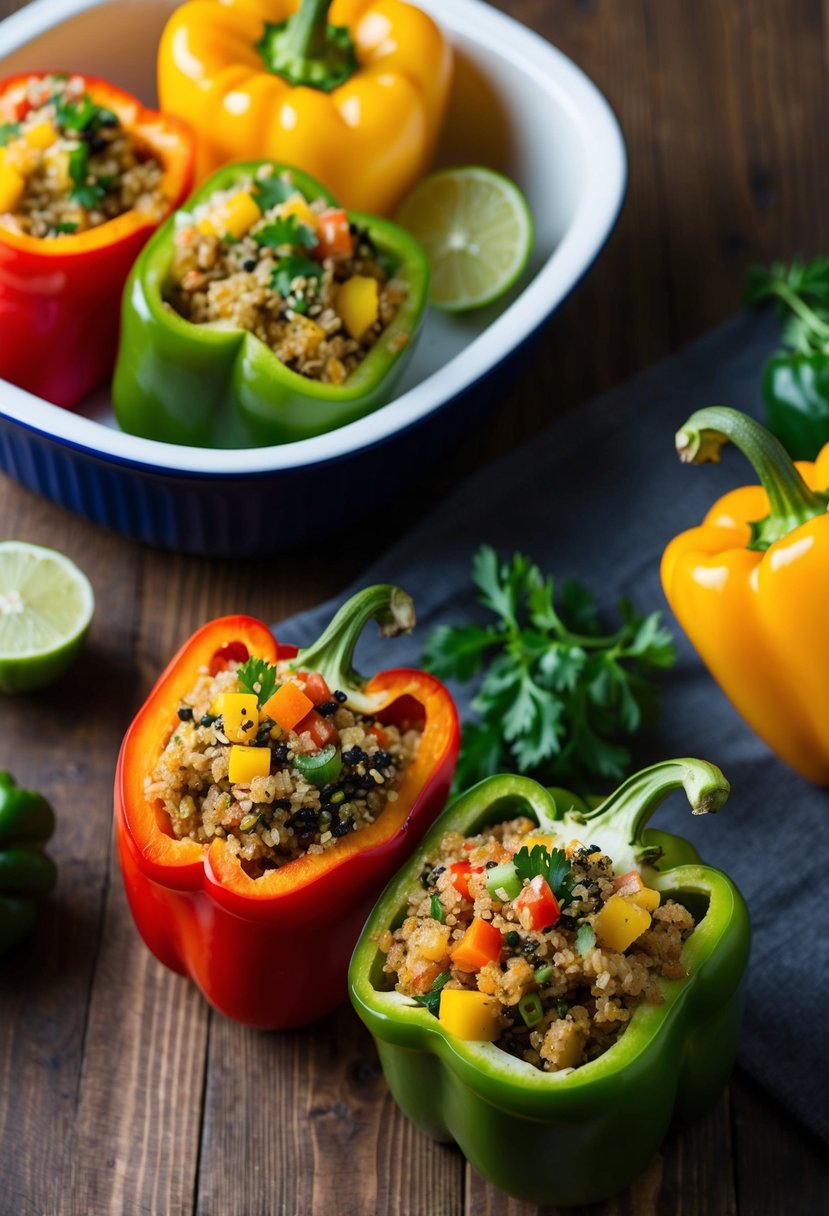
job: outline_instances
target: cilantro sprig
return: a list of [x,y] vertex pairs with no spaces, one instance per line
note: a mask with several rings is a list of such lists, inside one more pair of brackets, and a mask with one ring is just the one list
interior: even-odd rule
[[285,298],[291,295],[293,281],[299,278],[308,279],[312,278],[319,279],[322,275],[322,267],[317,263],[305,257],[289,255],[280,259],[271,276],[271,288]]
[[4,122],[0,124],[0,147],[5,147],[13,140],[19,137],[21,132],[21,124],[17,122]]
[[249,659],[237,669],[236,676],[239,681],[248,692],[255,694],[259,705],[264,705],[276,690],[277,684],[277,668],[263,659],[254,657]]
[[318,243],[317,238],[311,228],[299,221],[295,215],[277,217],[253,234],[253,238],[258,245],[275,249],[282,247],[301,248],[313,249]]
[[776,303],[780,316],[787,322],[783,331],[783,342],[794,350],[806,355],[829,353],[829,258],[819,257],[807,263],[802,263],[796,260],[789,265],[778,263],[769,268],[753,267],[749,273],[746,301],[752,303],[771,300]]
[[439,1013],[440,1001],[442,989],[451,977],[450,972],[443,972],[435,979],[429,992],[423,995],[415,996],[415,1001],[423,1006],[432,1014],[437,1017]]
[[564,850],[555,848],[551,851],[543,845],[535,845],[531,851],[524,845],[515,855],[513,861],[518,877],[529,881],[538,876],[544,877],[561,907],[565,907],[572,902],[575,882],[571,867]]
[[85,144],[80,144],[69,153],[68,161],[70,177],[74,184],[70,194],[70,199],[86,210],[91,211],[95,209],[105,197],[106,189],[96,181],[90,181],[88,177],[89,163],[89,147]]
[[609,634],[602,629],[595,599],[585,586],[569,580],[556,587],[529,558],[519,554],[502,563],[491,546],[482,546],[474,557],[472,575],[482,603],[495,618],[495,623],[437,627],[427,640],[423,665],[440,678],[467,682],[482,674],[480,686],[471,704],[480,721],[465,724],[455,786],[461,789],[504,768],[531,773],[548,782],[569,781],[589,785],[596,778],[619,779],[631,756],[621,738],[633,735],[658,712],[658,690],[647,677],[654,671],[671,667],[676,657],[671,635],[662,625],[659,611],[641,617],[625,599],[619,603],[620,624]]
[[263,214],[287,201],[289,197],[296,192],[296,187],[277,176],[272,175],[257,180],[252,192],[253,197]]

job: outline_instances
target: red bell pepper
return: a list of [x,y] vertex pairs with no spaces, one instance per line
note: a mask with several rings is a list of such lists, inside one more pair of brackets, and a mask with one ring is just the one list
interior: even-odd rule
[[[342,607],[317,643],[304,650],[279,644],[264,624],[247,616],[227,616],[201,627],[173,658],[127,732],[119,756],[115,785],[115,817],[120,858],[128,898],[138,929],[151,950],[167,966],[191,977],[214,1007],[245,1024],[265,1029],[283,1029],[312,1022],[345,1000],[348,960],[363,924],[381,889],[412,851],[447,800],[460,747],[457,712],[449,693],[436,678],[415,669],[392,669],[365,680],[351,668],[353,649],[363,627],[373,616],[389,636],[409,629],[414,621],[411,599],[397,588],[379,585],[359,593]],[[294,670],[319,672],[332,690],[345,691],[350,707],[389,723],[419,721],[424,728],[417,755],[405,771],[394,802],[389,803],[374,823],[343,837],[321,854],[306,854],[254,880],[246,874],[221,838],[207,845],[171,836],[162,809],[145,795],[145,782],[178,722],[177,707],[196,682],[201,668],[219,669],[230,654],[234,658],[289,659]]]
[[[0,377],[57,405],[72,407],[109,375],[115,364],[121,296],[131,265],[155,228],[189,193],[193,178],[194,142],[182,121],[144,108],[134,97],[98,78],[83,76],[86,90],[96,104],[114,112],[126,130],[163,165],[160,187],[169,204],[163,217],[134,209],[84,232],[40,239],[0,227]],[[3,97],[32,76],[44,78],[54,73],[24,73],[0,82],[0,121],[4,121]]]
[[540,875],[533,878],[515,899],[513,903],[523,927],[527,929],[540,930],[551,927],[556,924],[560,917],[560,908],[557,900],[547,881]]

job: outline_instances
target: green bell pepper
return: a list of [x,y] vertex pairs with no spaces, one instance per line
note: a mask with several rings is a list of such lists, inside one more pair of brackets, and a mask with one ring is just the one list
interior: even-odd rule
[[0,771],[0,955],[9,950],[27,935],[34,927],[38,899],[53,889],[57,874],[54,863],[43,851],[43,846],[54,830],[54,816],[50,805],[39,793],[19,788],[9,773]]
[[[683,786],[695,814],[719,810],[730,789],[718,768],[695,759],[680,759],[653,766],[630,778],[615,793],[595,806],[563,791],[550,792],[524,776],[502,775],[486,779],[457,800],[436,822],[413,859],[389,885],[369,918],[352,959],[349,979],[352,1002],[374,1038],[389,1087],[405,1114],[428,1135],[440,1141],[456,1141],[469,1161],[484,1177],[515,1197],[539,1204],[581,1205],[601,1200],[625,1188],[649,1163],[673,1119],[689,1122],[715,1101],[732,1068],[742,1008],[742,981],[749,953],[749,916],[737,888],[722,872],[702,864],[694,848],[683,839],[644,827],[670,791]],[[625,1032],[602,1056],[575,1069],[546,1073],[490,1044],[453,1038],[427,1009],[391,988],[377,936],[400,925],[425,862],[448,830],[468,834],[521,813],[566,843],[574,837],[601,847],[613,861],[618,875],[636,867],[647,885],[686,905],[698,921],[681,952],[687,978],[660,982],[665,1003],[637,1007]]]
[[[172,443],[219,448],[264,446],[314,437],[359,419],[390,400],[394,386],[414,348],[426,308],[429,280],[429,262],[416,240],[390,221],[349,211],[350,222],[367,231],[380,256],[392,264],[395,276],[406,283],[409,291],[393,319],[359,365],[340,386],[315,380],[287,368],[264,342],[248,330],[193,324],[165,302],[174,254],[175,215],[157,230],[135,263],[123,296],[121,337],[113,387],[114,409],[119,424],[128,433]],[[336,206],[330,193],[308,174],[266,160],[229,165],[211,176],[185,203],[185,212],[245,178],[251,178],[262,165],[274,164],[274,174],[286,174],[309,202],[320,198]]]

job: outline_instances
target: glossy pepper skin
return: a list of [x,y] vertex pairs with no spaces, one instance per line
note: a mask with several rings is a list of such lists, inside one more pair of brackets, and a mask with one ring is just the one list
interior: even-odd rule
[[452,51],[429,16],[401,0],[305,0],[299,14],[296,0],[189,0],[174,12],[161,38],[157,64],[161,107],[186,119],[198,134],[198,179],[202,179],[228,161],[262,155],[298,167],[320,179],[349,208],[388,215],[429,167],[448,101],[452,72]]
[[662,588],[675,615],[716,681],[752,729],[793,769],[816,784],[829,785],[829,688],[825,677],[829,654],[825,613],[829,595],[829,518],[826,514],[829,483],[829,447],[825,447],[815,463],[794,465],[778,441],[753,420],[723,406],[695,412],[677,435],[677,447],[683,461],[697,463],[718,459],[721,447],[729,438],[751,461],[761,483],[732,490],[713,505],[700,526],[680,534],[666,547],[661,566]]
[[[396,275],[408,283],[408,293],[395,316],[367,356],[341,386],[308,379],[284,365],[260,338],[242,329],[218,329],[191,323],[164,304],[164,291],[174,254],[174,222],[172,218],[156,233],[134,265],[123,298],[121,339],[112,393],[117,418],[124,431],[172,443],[223,448],[263,446],[313,437],[360,418],[387,401],[413,350],[426,307],[429,278],[428,260],[417,242],[391,222],[351,212],[349,218],[367,229],[380,252],[394,260]],[[264,161],[232,165],[216,173],[187,201],[188,208],[254,174]],[[335,200],[318,182],[298,171],[275,165],[275,172],[287,174],[307,199]]]
[[54,887],[57,875],[55,865],[42,849],[54,830],[54,817],[50,804],[38,793],[18,787],[13,777],[8,772],[0,772],[0,957],[20,941],[34,928],[38,901]]
[[[132,210],[85,232],[44,239],[14,233],[0,225],[0,377],[59,406],[74,407],[112,372],[117,347],[119,302],[131,265],[160,220],[147,213]],[[112,110],[126,128],[159,159],[164,169],[161,187],[172,211],[188,193],[192,184],[194,156],[192,135],[179,120],[144,108],[135,98],[104,81],[84,75],[86,90],[96,104]],[[24,73],[0,82],[0,100],[5,93],[36,73]]]
[[[312,1022],[347,999],[346,976],[349,956],[367,914],[380,889],[414,847],[447,800],[460,743],[456,711],[448,692],[436,679],[418,670],[387,670],[365,681],[350,667],[354,645],[364,624],[373,616],[389,636],[410,628],[414,620],[411,599],[397,588],[382,585],[366,589],[343,606],[317,643],[303,651],[278,644],[265,624],[246,616],[223,617],[200,628],[171,661],[128,731],[119,756],[115,787],[115,818],[123,878],[136,925],[149,948],[167,966],[193,979],[209,1002],[228,1017],[261,1029],[283,1029]],[[425,726],[419,750],[398,788],[398,796],[372,824],[341,839],[320,855],[307,854],[255,880],[247,876],[219,838],[208,846],[166,834],[162,810],[145,796],[144,782],[178,720],[176,710],[205,665],[217,671],[230,657],[241,661],[253,655],[269,660],[290,659],[297,670],[320,671],[330,688],[347,692],[349,705],[386,721],[419,718]]]
[[770,429],[781,441],[789,453],[796,459],[814,460],[829,438],[829,354],[806,354],[794,351],[775,355],[765,365],[762,377],[762,392]]
[[[389,1087],[404,1112],[423,1132],[440,1141],[455,1141],[480,1174],[513,1196],[537,1204],[580,1205],[599,1201],[623,1189],[643,1170],[657,1150],[672,1120],[692,1120],[716,1099],[732,1067],[741,1012],[741,979],[748,959],[749,931],[746,908],[734,884],[720,871],[701,864],[694,848],[683,839],[645,828],[646,821],[671,790],[684,788],[695,814],[718,810],[727,797],[728,785],[719,770],[699,760],[681,759],[654,766],[630,778],[610,797],[594,806],[565,791],[548,791],[527,778],[507,774],[486,779],[457,800],[437,821],[415,856],[387,888],[368,921],[353,956],[349,977],[352,1002],[374,1037]],[[688,977],[677,981],[660,981],[665,1003],[638,1007],[623,1035],[604,1055],[575,1069],[547,1074],[485,1042],[457,1040],[422,1006],[390,988],[376,936],[400,922],[424,864],[447,830],[468,835],[515,815],[528,815],[563,845],[573,838],[598,845],[613,859],[617,874],[637,867],[647,886],[687,903],[698,922],[681,955]]]

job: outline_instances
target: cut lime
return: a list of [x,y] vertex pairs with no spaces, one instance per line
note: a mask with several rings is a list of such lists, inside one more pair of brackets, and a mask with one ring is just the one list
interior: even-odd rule
[[484,167],[464,167],[441,171],[424,178],[405,199],[396,218],[424,247],[431,265],[430,303],[445,311],[464,311],[484,306],[499,298],[516,282],[526,265],[533,246],[533,221],[527,202],[516,185],[500,174]]
[[90,624],[94,608],[94,595],[90,582],[71,560],[56,551],[20,541],[0,542],[0,692],[21,692],[41,687],[58,678],[79,651]]

